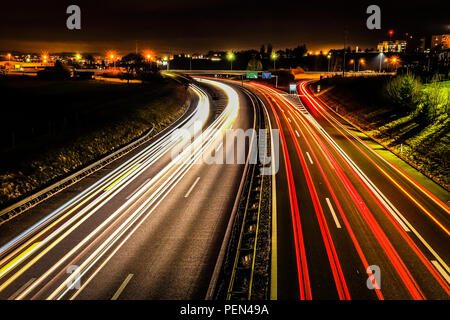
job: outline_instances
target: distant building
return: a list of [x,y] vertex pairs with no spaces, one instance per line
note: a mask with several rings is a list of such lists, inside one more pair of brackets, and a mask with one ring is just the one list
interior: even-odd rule
[[421,53],[425,52],[426,48],[426,38],[424,37],[420,37],[407,34],[406,43],[406,47],[405,52],[410,53]]
[[431,41],[431,49],[441,49],[443,50],[450,49],[450,34],[445,34],[441,35],[433,35]]
[[401,52],[405,52],[407,43],[406,40],[396,40],[394,41],[384,41],[378,44],[377,48],[378,52],[395,52],[399,53]]
[[47,67],[55,65],[52,62],[48,63],[36,62],[32,62],[26,63],[28,62],[14,61],[0,61],[0,68],[2,69],[18,71],[31,70],[41,70]]

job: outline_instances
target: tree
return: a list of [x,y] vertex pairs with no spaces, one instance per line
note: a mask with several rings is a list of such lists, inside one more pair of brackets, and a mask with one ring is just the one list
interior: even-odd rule
[[152,62],[146,62],[148,63],[144,63],[142,69],[138,72],[138,76],[144,83],[147,82],[151,82],[158,81],[162,80],[162,78],[156,63]]
[[260,53],[262,57],[264,56],[266,52],[265,47],[265,45],[263,44],[260,49]]
[[260,71],[264,70],[262,64],[260,60],[255,58],[253,58],[248,62],[247,69],[247,70]]
[[54,67],[48,67],[43,70],[39,71],[37,75],[40,79],[47,80],[65,80],[70,78],[71,76],[71,71],[59,60],[58,59],[55,63]]
[[273,51],[273,47],[271,43],[269,43],[267,47],[267,54],[270,55],[271,55]]
[[91,54],[86,54],[84,58],[88,65],[90,65],[94,64],[95,60],[94,56]]
[[131,53],[123,57],[120,63],[121,66],[125,68],[126,72],[126,77],[128,84],[130,80],[130,79],[138,73],[138,71],[142,69],[144,61],[145,61],[144,57],[141,54]]
[[304,43],[303,45],[299,45],[295,48],[292,51],[293,54],[296,60],[298,60],[302,58],[305,55],[307,51],[306,46]]

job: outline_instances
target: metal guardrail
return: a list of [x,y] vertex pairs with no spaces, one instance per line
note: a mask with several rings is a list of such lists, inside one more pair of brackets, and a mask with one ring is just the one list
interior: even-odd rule
[[[258,157],[258,162],[251,167],[248,173],[249,184],[246,195],[244,208],[242,216],[242,222],[233,266],[230,280],[226,296],[227,300],[252,300],[252,290],[254,285],[256,260],[259,260],[257,256],[257,252],[260,248],[258,238],[260,234],[260,226],[264,186],[266,183],[264,175],[261,175],[261,171],[264,166],[265,160]],[[258,115],[258,120],[257,129],[266,129],[264,115],[260,108],[255,108]],[[255,138],[258,142],[262,138],[266,141],[270,140],[269,132],[266,132],[266,137],[259,136],[262,132],[257,130],[258,134]],[[271,145],[267,145],[267,151],[272,155]],[[264,152],[264,156],[267,157],[267,152]]]
[[[116,151],[88,166],[57,182],[40,191],[39,191],[0,211],[0,226],[4,223],[12,219],[25,211],[30,209],[38,204],[77,182],[87,176],[93,173],[144,143],[152,137],[153,126],[145,135]],[[183,114],[173,123],[175,123],[184,116],[188,112],[189,108],[187,108]],[[192,100],[188,98],[185,102],[184,106]],[[165,132],[166,128],[161,132]]]
[[102,168],[123,155],[131,151],[148,140],[151,137],[154,127],[142,137],[127,145],[107,156],[59,181],[36,193],[27,197],[20,201],[0,211],[0,225],[8,221],[27,210],[31,208],[68,187],[78,181]]

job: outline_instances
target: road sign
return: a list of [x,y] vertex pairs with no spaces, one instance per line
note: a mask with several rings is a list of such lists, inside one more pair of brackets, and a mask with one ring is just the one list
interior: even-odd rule
[[262,79],[271,79],[272,76],[270,72],[263,72],[262,75]]
[[290,84],[289,86],[290,92],[296,92],[296,84],[294,83],[295,84]]
[[258,72],[247,72],[246,74],[246,78],[249,79],[257,79],[258,77]]

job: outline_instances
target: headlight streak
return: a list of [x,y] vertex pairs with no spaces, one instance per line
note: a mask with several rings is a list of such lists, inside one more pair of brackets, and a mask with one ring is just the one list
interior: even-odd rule
[[[171,141],[168,140],[171,133],[177,128],[172,128],[167,132],[162,132],[164,135],[159,138],[151,145],[130,159],[107,175],[79,194],[55,210],[43,219],[0,248],[0,256],[1,256],[22,241],[28,236],[33,233],[48,222],[50,220],[59,214],[60,214],[74,203],[90,195],[93,189],[95,189],[101,184],[109,183],[107,181],[111,180],[121,172],[125,171],[127,167],[136,163],[140,159],[146,156],[168,147],[168,146]],[[194,112],[181,122],[180,125],[185,125],[197,114]],[[193,88],[198,93],[199,90]],[[102,190],[96,190],[100,192]],[[2,265],[3,260],[0,263]]]
[[[207,80],[203,80],[224,90],[228,97],[228,104],[224,111],[205,132],[193,142],[192,148],[188,148],[169,164],[160,174],[164,174],[175,165],[180,163],[180,158],[186,158],[183,162],[163,183],[118,229],[88,258],[83,263],[80,267],[82,272],[72,275],[65,280],[47,299],[60,299],[72,289],[69,283],[75,283],[83,277],[95,264],[120,238],[140,218],[145,215],[141,221],[128,235],[119,245],[107,259],[108,261],[114,254],[138,228],[186,174],[189,170],[204,154],[219,137],[223,134],[223,130],[233,122],[237,116],[239,106],[237,93],[227,85]],[[129,199],[138,198],[141,192]],[[93,273],[98,274],[99,269]],[[66,288],[63,292],[58,295],[64,288]],[[194,148],[195,152],[191,152]],[[19,295],[18,299],[22,298]],[[145,212],[150,209],[146,214]]]
[[[106,254],[113,245],[145,214],[144,220],[149,215],[180,180],[204,152],[210,147],[212,143],[217,141],[217,136],[223,133],[217,128],[224,128],[232,123],[237,116],[238,106],[238,98],[235,92],[231,91],[227,93],[229,97],[229,103],[225,110],[203,134],[193,142],[196,152],[192,153],[191,147],[187,149],[169,164],[139,191],[133,196],[112,215],[115,215],[128,205],[126,203],[132,203],[142,196],[143,192],[148,191],[148,187],[165,175],[171,173],[162,183],[143,204],[140,205],[125,222],[120,225],[110,237],[87,259],[83,263],[80,267],[81,272],[68,277],[61,286],[48,297],[50,299],[63,297],[69,289],[63,292],[66,285],[71,283],[80,273],[80,277],[86,274],[102,256]],[[55,265],[37,280],[30,287],[17,297],[17,299],[22,299],[32,291],[40,283],[60,266],[67,259],[86,243],[86,239],[93,237],[103,226],[100,226],[82,241]],[[184,162],[179,166],[180,158],[185,158]],[[220,85],[230,91],[231,87]]]
[[[140,161],[143,162],[148,158],[156,156],[160,157],[162,155],[161,150],[170,147],[171,142],[177,142],[175,141],[171,141],[169,135],[176,129],[172,129],[150,146],[101,179],[62,206],[55,210],[50,214],[39,222],[34,225],[20,235],[9,242],[0,249],[0,255],[2,255],[28,236],[33,233],[46,223],[57,215],[62,213],[70,207],[74,203],[80,200],[85,199],[74,208],[76,209],[98,193],[102,192],[102,188],[98,185],[106,185],[113,181],[117,175],[118,176],[127,170],[129,167],[134,165]],[[9,260],[7,256],[0,261],[0,265],[4,263],[5,260]],[[184,121],[183,123],[187,123],[189,119],[191,119],[193,115]],[[49,227],[52,227],[56,224],[54,223]],[[23,248],[23,246],[18,249],[18,250]]]

